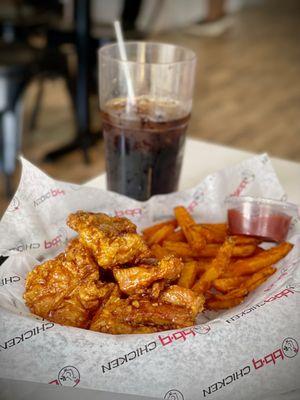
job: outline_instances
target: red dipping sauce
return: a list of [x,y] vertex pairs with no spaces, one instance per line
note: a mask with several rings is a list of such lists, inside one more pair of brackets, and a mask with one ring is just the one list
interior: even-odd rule
[[293,204],[270,199],[256,198],[242,196],[240,197],[230,197],[225,200],[228,208],[228,221],[230,233],[234,235],[248,235],[255,236],[266,241],[271,241],[280,242],[285,240],[287,236],[292,218],[298,216],[298,207]]

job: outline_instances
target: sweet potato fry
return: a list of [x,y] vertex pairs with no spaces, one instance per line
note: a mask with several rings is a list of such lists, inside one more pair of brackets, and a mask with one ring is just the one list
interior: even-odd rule
[[214,288],[223,293],[226,293],[240,286],[247,278],[245,277],[235,277],[231,278],[221,278],[214,280],[213,285]]
[[[254,274],[249,278],[243,281],[241,286],[234,289],[225,294],[215,294],[215,299],[222,301],[240,297],[245,296],[251,291],[255,290],[259,286],[265,281],[267,280],[269,276],[273,274],[277,270],[273,267],[267,267],[262,270]],[[232,279],[241,279],[241,277],[231,278]]]
[[233,235],[232,237],[235,241],[236,245],[246,245],[250,244],[257,245],[262,241],[254,237],[239,235]]
[[252,257],[250,257],[244,260],[239,260],[234,263],[227,272],[232,276],[240,276],[252,274],[266,267],[276,263],[284,257],[290,252],[293,247],[293,245],[289,243],[285,242]]
[[204,236],[198,231],[194,229],[196,223],[190,214],[187,209],[181,206],[179,206],[174,208],[174,213],[179,226],[180,226],[187,241],[190,245],[192,249],[196,250],[200,250],[206,245],[206,241]]
[[197,273],[197,262],[195,261],[190,261],[185,263],[184,264],[183,269],[177,284],[182,287],[190,289],[193,285],[195,281]]
[[226,223],[202,223],[201,226],[205,227],[205,228],[220,232],[220,233],[223,232],[224,236],[226,236],[228,232],[228,224]]
[[221,300],[210,299],[205,303],[205,307],[208,309],[215,310],[228,309],[236,306],[243,302],[244,298],[245,297],[241,297],[239,298],[235,298],[227,300]]
[[157,259],[161,259],[166,256],[171,254],[171,252],[167,250],[167,249],[163,247],[158,244],[154,244],[151,248],[152,255],[153,254]]
[[197,224],[196,226],[195,224],[194,230],[195,230],[202,234],[201,235],[205,237],[207,243],[218,243],[220,244],[224,242],[226,238],[226,234],[223,232],[212,229],[207,228],[201,224]]
[[248,292],[252,291],[262,284],[270,276],[276,272],[276,268],[269,266],[270,267],[266,267],[259,271],[255,273],[243,283],[242,287],[247,288]]
[[218,239],[222,241],[220,243],[224,241],[228,235],[228,225],[225,223],[213,223],[211,224],[199,224],[204,228],[209,230],[216,236],[214,237],[220,238]]
[[170,220],[167,220],[157,224],[151,226],[143,230],[143,234],[146,239],[153,235],[156,232],[161,228],[164,226],[169,225],[173,226],[173,228],[176,228],[177,226],[177,221],[174,219]]
[[197,276],[198,276],[206,271],[211,265],[213,259],[207,258],[205,259],[198,259],[197,261],[196,268],[197,272]]
[[247,257],[252,256],[256,249],[256,245],[250,244],[246,244],[244,245],[238,245],[234,247],[233,254],[232,256],[235,257],[239,258],[240,257]]
[[256,255],[260,254],[266,251],[266,250],[258,246],[257,248],[256,246],[255,253],[254,251],[253,256]]
[[163,247],[175,255],[179,256],[180,257],[193,257],[195,256],[195,252],[191,249],[188,243],[179,242],[165,241],[163,243]]
[[249,287],[248,294],[251,291],[253,291],[264,283],[268,278],[269,277],[262,277],[261,279],[257,280],[250,286]]
[[166,236],[166,240],[176,242],[185,242],[186,240],[182,230],[180,229],[174,232],[173,232]]
[[168,235],[174,232],[174,227],[171,224],[165,225],[160,228],[154,233],[146,238],[148,245],[150,246],[154,244],[158,244],[162,242]]
[[[235,246],[233,249],[232,257],[247,257],[253,254],[257,246],[253,245],[242,245],[240,246]],[[221,248],[219,244],[207,244],[201,251],[197,252],[198,256],[203,257],[216,257],[217,254],[220,249]]]
[[214,298],[220,301],[221,301],[233,299],[243,297],[247,295],[248,291],[246,288],[242,287],[238,287],[225,294],[215,294]]
[[233,252],[234,246],[234,241],[231,239],[227,239],[224,243],[220,248],[216,257],[212,262],[210,267],[206,270],[192,288],[195,292],[199,293],[203,293],[210,289],[212,282],[216,279],[225,271],[228,266]]

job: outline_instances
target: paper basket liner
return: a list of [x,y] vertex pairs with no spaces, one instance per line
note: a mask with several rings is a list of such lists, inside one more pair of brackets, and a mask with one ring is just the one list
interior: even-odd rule
[[194,188],[166,195],[155,196],[146,202],[139,202],[120,195],[93,187],[70,184],[52,179],[22,157],[22,177],[16,193],[0,223],[0,254],[9,257],[0,268],[0,377],[84,388],[100,389],[113,392],[151,396],[172,400],[191,400],[204,398],[237,400],[246,399],[258,399],[264,396],[280,395],[300,388],[299,374],[300,360],[299,352],[300,334],[300,240],[298,219],[294,219],[289,239],[295,246],[285,259],[277,264],[277,272],[260,287],[250,294],[241,305],[221,313],[204,313],[200,315],[196,326],[180,330],[143,335],[123,335],[117,336],[54,324],[34,316],[30,313],[23,300],[24,286],[26,274],[38,263],[59,253],[74,233],[65,223],[68,214],[79,209],[128,217],[141,229],[156,221],[170,217],[174,206],[185,205],[199,222],[220,222],[226,219],[224,200],[229,195],[246,195],[282,199],[286,197],[267,155],[262,155],[248,159],[237,165],[217,172],[208,176]]

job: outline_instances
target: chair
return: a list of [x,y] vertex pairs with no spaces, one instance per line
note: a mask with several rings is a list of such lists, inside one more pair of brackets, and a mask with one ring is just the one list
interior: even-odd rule
[[13,191],[11,178],[16,166],[16,158],[21,142],[22,120],[22,97],[25,88],[30,79],[38,71],[38,52],[25,45],[0,43],[0,169],[4,174],[7,198],[11,196]]

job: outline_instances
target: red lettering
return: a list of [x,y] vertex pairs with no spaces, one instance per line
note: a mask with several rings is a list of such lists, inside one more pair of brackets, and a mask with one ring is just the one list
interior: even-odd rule
[[263,361],[262,359],[258,359],[256,362],[253,358],[252,361],[252,362],[255,369],[258,369],[262,367],[263,365]]
[[60,242],[62,241],[61,239],[62,235],[61,234],[49,241],[44,240],[44,247],[45,249],[49,249],[53,247],[57,246],[62,243]]
[[59,381],[56,379],[50,382],[48,383],[51,384],[60,385]]
[[273,364],[275,365],[277,359],[284,359],[284,355],[281,349],[280,348],[271,353],[266,355],[263,359],[258,359],[256,362],[253,358],[252,362],[255,369],[258,369],[264,366],[264,365]]
[[294,291],[291,289],[284,289],[284,290],[278,293],[273,296],[269,297],[270,298],[265,299],[265,302],[271,302],[275,300],[279,299],[283,297],[288,297],[289,294],[294,294]]
[[182,338],[185,342],[186,338],[185,335],[183,331],[178,331],[176,332],[172,335],[175,340],[181,339]]
[[275,360],[279,358],[281,358],[283,361],[284,357],[283,353],[281,349],[277,349],[277,350],[273,352],[274,358]]
[[271,354],[266,355],[264,358],[265,363],[268,364],[272,362],[273,362],[274,365],[275,363],[275,359],[273,353],[269,353]]
[[171,343],[172,343],[172,339],[169,335],[164,337],[163,338],[160,334],[158,337],[162,345],[165,346]]
[[52,247],[52,243],[50,240],[49,242],[45,240],[44,243],[44,248],[47,249],[51,248]]
[[249,183],[247,178],[244,178],[241,182],[237,188],[231,195],[232,196],[239,196],[243,190],[247,187],[248,183]]
[[185,337],[190,334],[193,336],[197,335],[196,334],[194,330],[192,329],[187,329],[189,330],[184,330],[183,332]]
[[52,197],[56,197],[58,195],[65,195],[65,191],[64,190],[56,189],[51,189],[51,193]]
[[142,213],[142,209],[140,208],[135,208],[135,209],[117,210],[115,210],[115,216],[119,217],[123,217],[125,215],[130,216],[141,215]]
[[187,206],[188,211],[193,212],[193,211],[198,204],[199,203],[195,200],[194,199],[188,207]]

